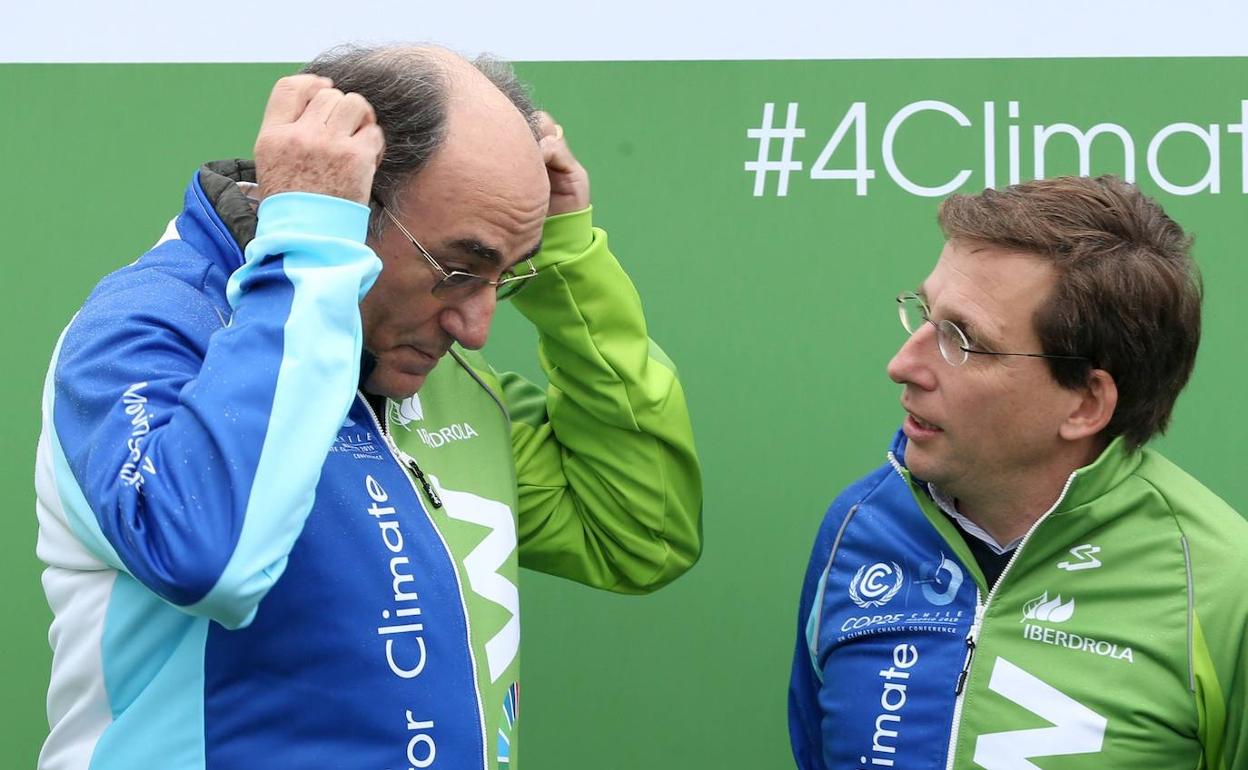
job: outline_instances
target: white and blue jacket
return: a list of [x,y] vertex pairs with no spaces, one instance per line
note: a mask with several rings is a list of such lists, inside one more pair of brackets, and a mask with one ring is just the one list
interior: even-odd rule
[[261,203],[254,239],[237,231],[256,221],[233,180],[205,169],[190,183],[182,210],[155,248],[100,283],[58,341],[46,382],[36,476],[43,582],[55,618],[50,633],[54,658],[48,705],[51,730],[38,765],[45,769],[423,767],[433,765],[437,729],[438,767],[482,767],[484,734],[455,568],[404,471],[383,452],[335,451],[355,425],[380,433],[371,409],[356,395],[362,344],[359,303],[379,273],[380,261],[364,243],[369,210],[349,201],[302,193],[277,194]]

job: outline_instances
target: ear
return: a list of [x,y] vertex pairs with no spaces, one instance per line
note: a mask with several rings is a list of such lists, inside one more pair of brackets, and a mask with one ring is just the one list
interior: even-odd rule
[[1059,428],[1060,436],[1069,441],[1077,441],[1098,435],[1109,423],[1116,409],[1118,393],[1115,381],[1107,371],[1094,368],[1083,386],[1075,390],[1078,400],[1074,408],[1068,415]]

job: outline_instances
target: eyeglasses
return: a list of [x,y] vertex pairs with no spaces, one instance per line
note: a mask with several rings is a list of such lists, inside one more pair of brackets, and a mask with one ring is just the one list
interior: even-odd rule
[[1087,357],[1036,353],[1020,353],[985,351],[972,348],[966,335],[958,325],[949,320],[935,321],[930,317],[930,312],[923,298],[912,292],[905,292],[896,297],[901,323],[908,333],[912,335],[922,328],[924,323],[930,323],[936,328],[938,346],[943,358],[952,366],[960,366],[968,360],[970,354],[997,356],[1011,356],[1090,361]]
[[455,300],[465,299],[489,285],[495,287],[497,301],[509,299],[523,288],[526,280],[534,277],[538,272],[530,259],[523,260],[529,271],[517,274],[511,270],[503,271],[498,280],[491,280],[478,274],[457,270],[448,271],[429,253],[388,209],[378,204],[380,209],[419,252],[430,265],[441,275],[441,279],[432,287],[431,292],[434,296]]

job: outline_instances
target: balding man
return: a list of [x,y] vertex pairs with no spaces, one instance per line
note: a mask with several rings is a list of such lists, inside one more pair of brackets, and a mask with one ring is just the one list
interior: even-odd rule
[[[57,344],[46,386],[37,470],[39,537],[54,656],[42,768],[495,768],[517,765],[519,628],[518,565],[623,593],[651,592],[688,569],[700,552],[700,476],[683,395],[672,364],[648,337],[637,294],[590,220],[588,177],[550,118],[536,111],[508,68],[491,62],[470,63],[438,48],[334,49],[274,86],[251,161],[210,162],[191,179],[183,209],[153,249],[100,283]],[[538,330],[548,389],[493,370],[480,354],[499,300],[511,297]]]

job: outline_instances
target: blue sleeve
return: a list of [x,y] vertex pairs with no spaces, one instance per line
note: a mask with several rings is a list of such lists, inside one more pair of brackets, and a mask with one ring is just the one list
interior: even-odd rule
[[843,512],[838,517],[835,504],[827,512],[815,541],[807,568],[800,597],[795,648],[789,689],[788,712],[790,739],[796,765],[801,770],[826,770],[823,758],[821,727],[822,717],[818,695],[822,683],[813,659],[808,630],[817,601],[822,595],[822,581]]
[[841,492],[826,512],[815,541],[805,575],[799,603],[795,649],[790,680],[788,708],[790,740],[797,767],[801,770],[825,770],[822,727],[824,715],[819,696],[825,684],[824,673],[818,660],[820,621],[828,570],[842,527],[853,508],[894,471],[886,464]]
[[226,319],[198,289],[153,270],[91,298],[58,342],[44,398],[45,421],[49,424],[60,505],[75,535],[106,564],[125,571],[168,602],[233,628],[249,624],[261,599],[281,575],[311,507],[324,460],[354,398],[363,338],[358,304],[379,273],[380,261],[364,243],[368,208],[345,200],[306,193],[286,193],[269,197],[260,206],[257,233],[226,289],[233,316]]

